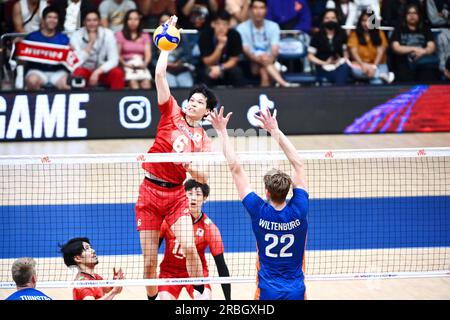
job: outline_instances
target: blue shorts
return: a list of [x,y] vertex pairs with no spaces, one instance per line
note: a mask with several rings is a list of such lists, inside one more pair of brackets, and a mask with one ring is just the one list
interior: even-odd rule
[[[283,291],[279,291],[269,287],[259,288],[257,293],[256,295],[256,299],[263,300],[306,300],[306,289],[304,285],[303,287],[295,290]],[[259,291],[259,299],[258,297],[258,293]]]

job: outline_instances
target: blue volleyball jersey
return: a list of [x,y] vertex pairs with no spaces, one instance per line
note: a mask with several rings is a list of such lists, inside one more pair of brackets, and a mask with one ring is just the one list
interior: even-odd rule
[[32,288],[28,288],[26,289],[22,289],[17,291],[9,296],[6,300],[52,300],[52,299],[40,291],[36,289]]
[[308,225],[307,221],[308,203],[308,194],[304,189],[294,188],[293,196],[282,210],[277,211],[254,192],[249,193],[242,201],[252,220],[252,228],[256,238],[258,253],[257,298],[264,300],[295,299],[304,299],[305,290],[303,269],[304,255]]

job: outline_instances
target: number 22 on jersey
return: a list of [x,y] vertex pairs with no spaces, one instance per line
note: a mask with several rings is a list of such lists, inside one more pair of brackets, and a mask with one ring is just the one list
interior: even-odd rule
[[[265,250],[265,254],[267,257],[278,258],[278,257],[283,258],[291,257],[293,256],[292,252],[288,252],[289,248],[294,244],[294,239],[295,239],[293,234],[284,234],[280,236],[275,234],[267,233],[264,239],[267,244]],[[284,244],[279,252],[279,255],[275,248],[279,243]]]

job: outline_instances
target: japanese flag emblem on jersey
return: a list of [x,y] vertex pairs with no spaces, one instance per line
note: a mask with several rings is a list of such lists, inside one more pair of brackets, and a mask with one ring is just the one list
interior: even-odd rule
[[196,235],[200,237],[203,237],[204,235],[204,230],[200,228],[198,228],[196,232]]

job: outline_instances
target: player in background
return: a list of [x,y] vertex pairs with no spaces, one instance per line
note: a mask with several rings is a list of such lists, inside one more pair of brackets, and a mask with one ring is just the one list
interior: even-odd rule
[[[206,247],[209,247],[217,267],[218,273],[220,277],[229,277],[229,271],[224,258],[224,247],[221,235],[219,230],[212,220],[201,210],[209,195],[210,189],[207,184],[202,184],[192,179],[190,179],[183,184],[187,195],[194,228],[195,240],[196,247],[202,263],[204,277],[209,277],[209,272],[205,254]],[[163,222],[160,237],[160,245],[164,239],[166,244],[164,258],[160,265],[160,271],[159,278],[185,278],[189,277],[186,267],[186,261],[183,249],[166,222]],[[184,287],[192,299],[201,300],[211,300],[211,289],[210,285],[205,285],[204,293],[200,296],[194,289],[192,285],[170,285],[170,286],[158,286],[158,298],[161,300],[177,300]],[[222,284],[222,288],[226,301],[231,299],[231,284]]]
[[[65,264],[69,267],[74,266],[78,268],[78,273],[74,281],[88,281],[103,280],[102,277],[94,272],[95,267],[99,262],[95,251],[90,244],[89,238],[72,238],[65,244],[60,247],[61,252],[63,256]],[[122,287],[82,287],[73,289],[73,300],[111,300],[122,291]],[[113,270],[113,279],[124,279],[124,275],[121,268],[116,272],[115,267]]]
[[16,284],[17,291],[10,295],[6,300],[53,300],[46,295],[42,292],[36,289],[37,280],[36,269],[36,261],[32,258],[26,258],[20,258],[14,261],[11,270],[13,279]]
[[[255,235],[258,249],[257,276],[257,290],[254,299],[269,300],[301,300],[306,298],[303,269],[304,263],[304,254],[308,225],[306,218],[308,210],[308,196],[304,165],[293,145],[278,127],[275,109],[273,117],[268,109],[255,116],[261,123],[261,127],[268,131],[278,143],[292,165],[294,174],[292,180],[289,175],[279,170],[274,169],[265,174],[264,180],[267,202],[262,199],[252,190],[246,173],[242,167],[229,139],[226,128],[231,112],[224,118],[222,106],[220,112],[214,111],[211,115],[213,127],[217,130],[225,156],[240,198],[251,218],[253,231]],[[293,197],[287,202],[285,201],[292,184],[293,186]]]
[[[157,256],[160,231],[163,220],[165,220],[183,247],[186,258],[187,269],[190,277],[202,277],[202,265],[195,245],[192,221],[188,201],[183,185],[187,172],[194,179],[202,183],[207,182],[207,176],[200,167],[196,167],[186,163],[144,163],[145,177],[140,187],[138,200],[136,204],[136,220],[144,261],[144,278],[157,278]],[[161,115],[154,143],[148,153],[170,153],[203,152],[210,151],[210,140],[201,126],[201,122],[217,104],[217,100],[213,92],[205,86],[194,88],[189,95],[187,105],[184,111],[179,107],[177,102],[171,94],[166,75],[169,51],[160,51],[155,71],[155,81],[157,92],[158,105]],[[146,286],[148,300],[154,300],[157,296],[157,286]],[[167,23],[176,26],[177,17],[173,15]],[[193,286],[201,295],[204,289],[203,285]]]

